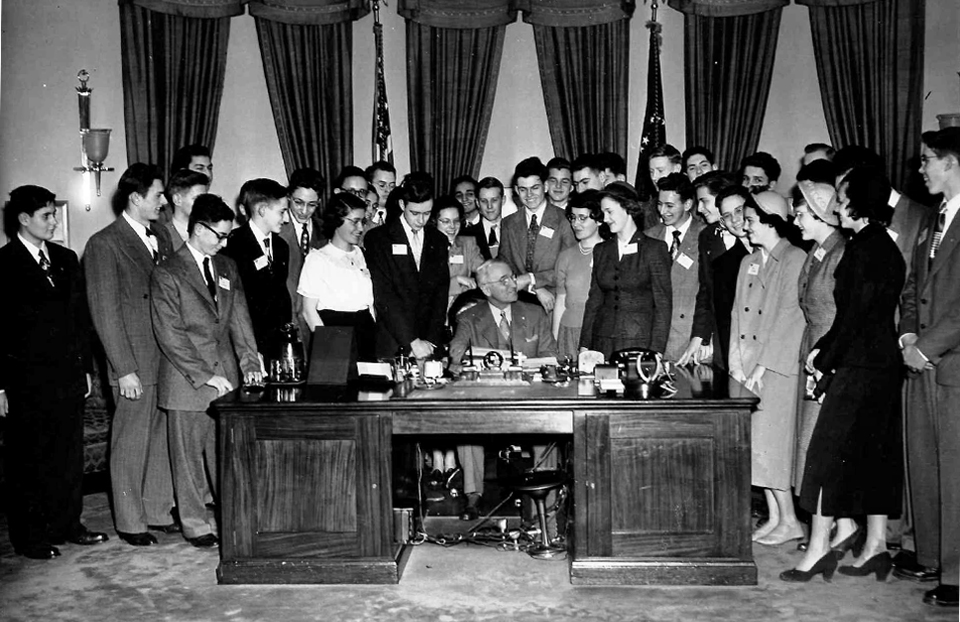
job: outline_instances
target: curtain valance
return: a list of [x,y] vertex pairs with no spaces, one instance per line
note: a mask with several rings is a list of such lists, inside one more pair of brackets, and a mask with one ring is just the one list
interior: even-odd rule
[[555,27],[584,27],[610,23],[629,18],[633,13],[635,6],[635,0],[514,0],[514,5],[523,12],[523,21],[531,24]]
[[811,7],[841,7],[861,5],[876,2],[876,0],[794,0],[796,4]]
[[[221,18],[241,15],[249,8],[250,15],[262,19],[286,24],[323,25],[357,20],[369,12],[369,0],[119,0],[120,5],[134,5],[157,13],[192,18]],[[505,4],[509,0],[497,0]]]
[[733,17],[757,14],[781,8],[789,4],[789,0],[667,0],[670,7],[686,14],[702,17]]
[[199,18],[216,18],[231,17],[243,14],[248,0],[120,0],[119,5],[134,5],[154,12],[182,17]]
[[516,21],[517,9],[514,5],[516,0],[466,0],[454,2],[447,0],[398,0],[398,13],[407,20],[425,26],[454,29],[479,29],[506,25]]

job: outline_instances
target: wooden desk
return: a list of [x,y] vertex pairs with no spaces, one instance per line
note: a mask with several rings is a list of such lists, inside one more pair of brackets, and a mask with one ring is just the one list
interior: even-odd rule
[[701,383],[686,375],[679,379],[679,393],[669,400],[640,400],[577,398],[575,388],[536,384],[528,388],[465,388],[454,385],[435,391],[416,391],[405,398],[370,402],[356,388],[310,387],[284,395],[269,391],[259,395],[236,391],[215,403],[220,421],[222,527],[220,583],[398,583],[409,551],[393,541],[391,449],[393,435],[478,434],[570,434],[574,450],[574,521],[570,553],[571,583],[585,585],[657,584],[690,585],[756,585],[757,569],[752,559],[750,513],[750,416],[758,398],[716,371],[714,381]]

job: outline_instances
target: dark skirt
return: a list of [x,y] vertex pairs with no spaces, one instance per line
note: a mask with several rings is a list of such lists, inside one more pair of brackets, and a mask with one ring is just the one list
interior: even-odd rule
[[901,405],[902,374],[900,368],[876,369],[847,367],[838,369],[826,393],[809,445],[800,494],[800,507],[814,514],[817,510],[818,497],[822,489],[822,516],[847,517],[859,515],[899,515],[901,507],[903,464]]
[[375,322],[369,310],[363,310],[352,312],[344,312],[325,309],[317,311],[325,326],[336,326],[355,327],[354,335],[357,346],[358,361],[376,361],[375,349],[376,337],[376,329]]

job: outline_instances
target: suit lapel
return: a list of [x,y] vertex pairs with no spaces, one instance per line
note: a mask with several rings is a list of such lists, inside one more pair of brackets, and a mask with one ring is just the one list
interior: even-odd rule
[[[948,263],[948,258],[955,253],[960,242],[960,212],[954,216],[954,217],[947,230],[943,232],[942,239],[935,258],[930,268],[928,277],[933,277],[944,265]],[[933,233],[936,221],[939,216],[939,209],[933,217],[928,234],[928,239],[924,244],[926,251],[924,256],[929,257],[930,246],[932,242]]]
[[[200,294],[209,306],[211,311],[216,315],[218,314],[218,307],[215,301],[211,297],[204,278],[200,269],[193,257],[190,251],[185,244],[177,254],[176,257],[179,264],[178,268],[183,279]],[[216,270],[216,263],[213,264]],[[213,279],[217,279],[216,274]]]
[[121,243],[119,246],[122,251],[129,256],[133,263],[149,274],[152,270],[154,264],[152,254],[138,235],[122,215],[117,217],[117,226],[118,236]]

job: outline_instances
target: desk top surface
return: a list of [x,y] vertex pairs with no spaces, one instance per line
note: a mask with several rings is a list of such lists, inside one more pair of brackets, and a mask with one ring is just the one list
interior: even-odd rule
[[417,389],[402,397],[396,396],[390,387],[355,384],[344,386],[304,385],[296,387],[268,387],[262,391],[237,390],[214,402],[215,408],[226,410],[283,409],[298,410],[312,408],[399,410],[417,410],[427,407],[452,408],[471,408],[496,406],[500,408],[548,408],[585,406],[616,409],[681,408],[711,403],[718,406],[753,407],[760,399],[737,382],[729,379],[725,372],[706,366],[691,368],[677,368],[675,373],[677,393],[669,398],[655,399],[603,396],[579,396],[577,381],[557,385],[536,381],[527,386],[485,386],[462,382],[453,382],[434,389]]

